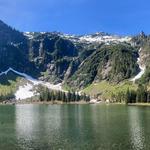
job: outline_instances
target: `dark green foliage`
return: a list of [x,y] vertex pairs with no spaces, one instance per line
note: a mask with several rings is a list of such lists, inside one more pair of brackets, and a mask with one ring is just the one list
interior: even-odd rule
[[136,102],[137,92],[138,91],[130,90],[128,89],[126,93],[126,97],[125,102],[128,103],[135,103]]
[[141,79],[140,78],[139,83],[144,84],[149,83],[150,79],[150,66],[148,67],[147,67],[145,72]]
[[[133,47],[128,43],[116,44],[112,44],[108,45],[96,43],[92,44],[85,43],[72,41],[64,37],[57,33],[32,33],[33,37],[34,38],[28,39],[22,33],[15,30],[8,26],[2,22],[0,22],[0,71],[3,71],[11,67],[16,70],[29,74],[34,77],[42,77],[43,80],[52,82],[56,83],[64,81],[63,83],[68,86],[75,89],[84,88],[90,84],[94,81],[101,82],[99,81],[106,80],[112,82],[119,82],[125,79],[127,79],[135,75],[139,70],[137,63],[137,47],[133,46]],[[133,38],[134,43],[139,43],[140,47],[142,42],[149,43],[144,41],[149,41],[150,38],[143,33],[139,36]],[[149,81],[149,73],[146,73],[143,83]]]
[[0,47],[0,68],[3,69],[7,69],[11,66],[12,68],[16,68],[17,71],[17,69],[19,70],[23,70],[22,67],[23,69],[26,64],[27,66],[27,60],[23,52],[21,51],[17,48],[11,45],[7,45],[3,47]]
[[56,91],[50,90],[47,88],[40,88],[40,101],[56,101],[54,100],[65,102],[77,102],[83,100],[88,102],[89,100],[90,102],[90,97],[84,94],[83,95],[79,95],[78,93],[67,91],[69,92]]
[[138,65],[136,63],[137,55],[133,48],[129,46],[119,45],[118,45],[113,48],[113,52],[111,60],[112,60],[112,69],[110,74],[110,78],[108,79],[112,80],[116,80],[117,82],[123,80],[123,79],[127,79],[131,77],[136,74],[138,69]]
[[134,103],[143,103],[150,102],[150,93],[148,90],[147,92],[147,87],[141,84],[140,85],[139,83],[138,88],[135,92],[135,90],[126,89],[128,90],[124,93],[125,92],[120,92],[116,94],[114,94],[112,95],[113,99],[114,99],[118,102]]
[[[74,44],[69,40],[61,38],[60,36],[55,33],[45,33],[47,34],[32,33],[34,37],[33,39],[27,39],[22,33],[15,30],[5,24],[1,21],[0,22],[0,71],[3,71],[11,67],[16,70],[23,72],[25,72],[35,77],[37,77],[41,76],[41,72],[45,72],[49,69],[52,74],[49,75],[49,79],[53,81],[53,80],[58,82],[63,79],[68,68],[73,61],[74,57],[78,56],[78,52]],[[71,73],[77,68],[78,62],[76,65],[72,65],[72,67],[75,67],[72,71]],[[53,70],[50,70],[49,66],[51,66],[49,64],[55,65],[54,66]]]
[[136,102],[147,102],[147,91],[146,87],[140,84],[138,87],[137,91]]
[[[81,51],[80,58],[81,63],[83,61],[92,54],[95,50],[96,49],[87,49],[89,50],[85,50]],[[84,49],[83,47],[82,49]]]
[[145,35],[144,32],[141,32],[141,34],[135,37],[133,37],[132,41],[134,42],[135,48],[136,46],[138,51],[140,48],[140,52],[142,63],[142,65],[145,65],[146,69],[146,70],[144,74],[141,79],[140,79],[136,82],[140,84],[145,84],[149,83],[150,79],[150,37],[149,35]]
[[61,58],[65,56],[77,56],[77,51],[75,47],[71,41],[62,39],[63,38],[60,38],[56,41],[55,46],[55,51],[53,55],[54,55],[54,59],[56,60]]
[[8,100],[15,99],[14,93],[12,92],[6,95],[0,95],[0,102],[2,102]]
[[0,47],[1,45],[5,45],[9,44],[10,45],[12,43],[20,43],[26,41],[26,39],[23,35],[23,34],[19,32],[14,29],[13,29],[4,23],[5,22],[0,21]]
[[129,45],[123,44],[114,44],[116,45],[104,46],[103,46],[98,49],[89,56],[84,62],[72,77],[67,81],[68,85],[73,85],[78,88],[81,88],[87,86],[87,85],[92,83],[95,79],[96,81],[107,80],[117,82],[119,82],[125,79],[127,79],[133,76],[137,73],[138,69],[137,60],[138,55],[136,51]]
[[11,67],[14,69],[18,70],[22,72],[31,73],[30,71],[31,69],[33,73],[34,71],[34,66],[33,64],[29,62],[28,53],[28,41],[26,37],[20,32],[15,30],[8,26],[4,23],[1,20],[0,23],[0,72],[5,70]]

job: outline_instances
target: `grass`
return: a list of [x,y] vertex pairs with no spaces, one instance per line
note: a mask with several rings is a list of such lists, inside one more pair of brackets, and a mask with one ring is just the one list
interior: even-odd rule
[[89,86],[82,91],[83,92],[92,96],[96,95],[100,95],[103,98],[108,99],[106,98],[110,99],[112,94],[117,94],[115,93],[123,92],[127,91],[128,87],[130,90],[135,90],[137,89],[137,85],[132,83],[133,82],[127,81],[125,81],[118,84],[110,83],[106,81],[103,81],[99,83],[94,83]]
[[6,96],[7,95],[12,94],[10,93],[15,93],[15,92],[17,89],[21,79],[21,77],[20,77],[15,74],[11,72],[9,73],[8,74],[8,75],[1,76],[0,79],[0,95]]
[[16,91],[17,87],[17,83],[15,81],[11,81],[10,79],[9,83],[11,84],[7,85],[4,85],[0,84],[0,95],[4,95],[4,96],[9,94],[13,92],[14,93]]

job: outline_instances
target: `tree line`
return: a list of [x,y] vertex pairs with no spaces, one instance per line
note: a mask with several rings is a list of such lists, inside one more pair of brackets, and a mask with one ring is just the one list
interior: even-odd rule
[[58,101],[67,102],[65,103],[70,102],[78,102],[82,100],[87,102],[90,101],[90,96],[86,95],[85,93],[80,95],[80,94],[74,91],[72,93],[71,91],[65,92],[61,91],[51,90],[45,87],[46,88],[40,89],[40,101]]
[[113,100],[117,102],[133,103],[149,103],[150,101],[150,91],[148,91],[147,86],[140,84],[139,83],[137,90],[131,90],[128,88],[126,92],[119,92],[116,94],[112,94],[112,100]]
[[6,100],[15,99],[14,93],[12,92],[5,95],[3,94],[0,94],[0,102],[2,102]]

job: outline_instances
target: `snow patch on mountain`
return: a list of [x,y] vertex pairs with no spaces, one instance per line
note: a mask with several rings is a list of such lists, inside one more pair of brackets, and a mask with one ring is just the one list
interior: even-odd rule
[[33,39],[34,38],[33,34],[35,33],[32,32],[25,32],[23,33],[24,35],[25,36],[29,39]]
[[99,35],[96,36],[88,35],[86,36],[80,37],[80,41],[85,42],[94,43],[92,42],[100,43],[104,43],[108,44],[113,43],[117,43],[128,42],[132,39],[129,37],[124,37],[109,35],[100,36],[102,35],[99,36]]
[[5,75],[7,75],[9,71],[11,71],[25,78],[26,80],[32,82],[30,83],[25,84],[27,85],[21,86],[20,86],[18,90],[15,94],[17,100],[19,99],[23,99],[32,97],[38,94],[39,93],[37,93],[33,90],[34,86],[39,85],[41,85],[53,90],[58,90],[63,91],[62,88],[61,83],[56,85],[52,84],[48,82],[40,81],[24,73],[19,72],[11,68],[9,68],[9,69],[5,71],[0,73],[0,76]]
[[35,91],[33,91],[33,85],[28,83],[26,85],[20,86],[18,90],[16,91],[15,96],[16,100],[25,99],[33,97],[35,95]]
[[[111,43],[119,43],[126,42],[130,43],[132,38],[128,36],[121,36],[113,35],[102,32],[98,32],[94,34],[82,35],[76,35],[66,34],[58,32],[48,32],[50,33],[44,32],[40,32],[38,33],[42,35],[45,34],[57,35],[59,36],[66,39],[70,40],[75,43],[104,43],[108,45]],[[25,32],[24,35],[30,39],[33,39],[34,37],[34,32]]]
[[[134,82],[138,79],[140,79],[145,72],[146,69],[145,64],[144,66],[141,62],[141,58],[139,57],[137,60],[137,64],[139,65],[140,71],[133,79],[130,80]],[[141,50],[141,48],[139,51],[140,54]]]
[[9,68],[9,69],[5,71],[0,73],[0,76],[5,75],[9,74],[7,73],[11,71],[23,77],[34,84],[34,85],[39,84],[39,81],[24,73],[19,72],[11,68]]
[[130,42],[132,38],[128,36],[121,36],[113,35],[102,32],[98,32],[94,34],[92,34],[79,36],[66,34],[60,34],[60,36],[68,39],[74,42],[87,43],[104,43],[108,45],[111,43],[119,43],[126,42],[130,43]]
[[140,63],[141,61],[139,57],[137,63],[139,64],[140,72],[132,79],[130,80],[134,82],[138,79],[140,79],[145,72],[145,68],[146,69],[144,65],[143,67]]

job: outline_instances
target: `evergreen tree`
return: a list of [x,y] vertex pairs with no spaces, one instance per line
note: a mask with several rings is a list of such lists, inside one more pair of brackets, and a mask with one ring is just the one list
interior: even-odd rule
[[72,92],[68,91],[67,96],[67,102],[70,102],[71,100],[71,93]]
[[66,95],[64,91],[62,94],[62,100],[63,102],[67,102]]
[[136,102],[146,102],[147,100],[147,94],[146,87],[145,87],[141,84],[139,84],[138,87],[137,91]]
[[75,99],[75,101],[80,101],[80,97],[78,93],[77,92]]
[[126,101],[127,105],[129,103],[131,103],[130,98],[130,92],[128,87],[126,94]]

